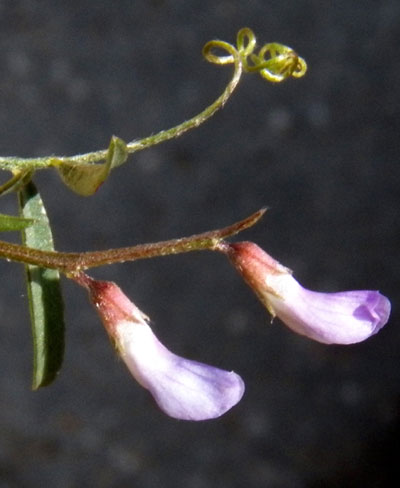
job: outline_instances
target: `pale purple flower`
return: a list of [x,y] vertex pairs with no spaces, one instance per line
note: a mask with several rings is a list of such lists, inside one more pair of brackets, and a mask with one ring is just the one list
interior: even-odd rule
[[323,293],[311,291],[304,288],[294,279],[290,270],[280,264],[254,243],[250,242],[241,242],[228,245],[222,249],[227,253],[232,262],[266,307],[273,317],[277,316],[284,323],[294,331],[322,343],[335,344],[348,344],[360,342],[377,333],[387,322],[389,318],[391,307],[389,300],[377,291],[364,290],[360,291],[350,291],[335,293]]
[[123,293],[115,283],[94,280],[83,274],[78,277],[77,281],[88,289],[92,301],[95,305],[104,324],[121,357],[136,380],[151,393],[161,410],[170,416],[178,419],[199,421],[219,417],[239,402],[244,392],[244,384],[240,376],[233,372],[230,372],[178,356],[169,351],[156,337],[148,324],[148,319]]

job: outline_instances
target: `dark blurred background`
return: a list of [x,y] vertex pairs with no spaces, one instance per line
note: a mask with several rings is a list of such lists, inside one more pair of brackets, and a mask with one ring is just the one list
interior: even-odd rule
[[[379,289],[392,300],[393,314],[386,328],[365,343],[346,347],[322,345],[297,336],[276,321],[271,325],[267,312],[221,255],[200,253],[111,266],[91,272],[98,278],[115,280],[152,320],[158,336],[176,353],[239,372],[246,382],[247,392],[239,405],[221,419],[202,423],[177,422],[163,415],[115,356],[106,335],[84,292],[71,282],[63,281],[66,302],[67,342],[64,367],[54,385],[33,393],[30,388],[32,352],[29,317],[22,265],[0,262],[2,281],[0,343],[0,488],[71,487],[253,488],[386,487],[400,480],[398,449],[400,406],[399,241],[400,21],[400,1],[250,0],[59,1],[5,0],[0,2],[0,153],[5,156],[71,155],[107,147],[112,133],[128,141],[174,125],[202,110],[218,96],[231,75],[231,67],[212,66],[201,58],[202,45],[215,38],[234,42],[237,30],[247,25],[254,30],[260,43],[278,41],[295,48],[309,63],[307,77],[272,86],[257,75],[246,75],[227,106],[203,126],[177,140],[134,155],[89,199],[72,194],[51,170],[35,175],[53,223],[57,249],[68,251],[93,250],[183,236],[230,224],[263,206],[271,207],[263,221],[239,238],[254,240],[291,269],[302,284],[315,290]],[[1,213],[16,213],[15,195],[2,199]]]

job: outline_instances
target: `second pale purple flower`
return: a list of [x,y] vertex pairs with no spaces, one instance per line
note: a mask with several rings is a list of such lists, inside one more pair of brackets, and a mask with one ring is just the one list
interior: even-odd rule
[[389,300],[377,291],[364,290],[333,293],[323,293],[311,291],[304,288],[294,279],[290,270],[279,263],[254,243],[250,242],[240,242],[232,244],[227,244],[222,250],[227,253],[231,261],[246,281],[256,293],[273,317],[277,316],[290,328],[294,331],[322,343],[347,344],[361,342],[378,332],[388,321],[391,308]]

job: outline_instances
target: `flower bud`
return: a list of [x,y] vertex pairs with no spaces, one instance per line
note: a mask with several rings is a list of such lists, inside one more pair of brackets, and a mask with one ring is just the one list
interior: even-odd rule
[[77,281],[88,289],[90,297],[96,308],[110,337],[115,344],[120,355],[136,380],[151,393],[161,410],[170,416],[178,419],[199,421],[219,417],[239,402],[244,392],[244,382],[236,373],[223,370],[201,363],[180,357],[169,351],[156,337],[148,324],[148,319],[123,293],[115,283],[94,280],[85,275],[80,275]]
[[323,293],[311,291],[304,288],[293,278],[291,271],[280,264],[254,243],[250,242],[240,242],[227,245],[225,251],[235,267],[254,291],[273,317],[277,316],[284,323],[294,331],[322,343],[333,344],[348,344],[360,342],[377,333],[388,321],[391,309],[390,301],[377,291],[350,291],[335,293]]

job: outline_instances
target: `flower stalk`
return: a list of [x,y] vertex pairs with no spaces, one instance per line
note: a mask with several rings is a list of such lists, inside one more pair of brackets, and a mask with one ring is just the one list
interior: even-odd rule
[[195,251],[209,250],[213,251],[218,250],[224,239],[232,236],[256,224],[266,211],[264,207],[246,218],[231,225],[223,228],[193,235],[188,237],[132,246],[99,251],[94,251],[78,253],[67,253],[55,251],[44,251],[0,240],[0,257],[13,261],[40,266],[45,268],[56,269],[68,275],[87,269],[111,264],[183,253]]

